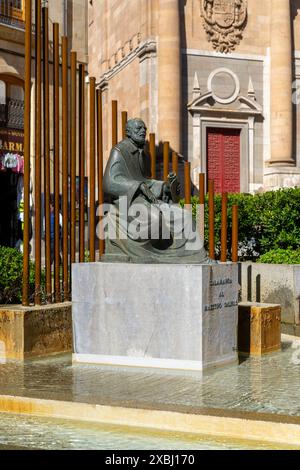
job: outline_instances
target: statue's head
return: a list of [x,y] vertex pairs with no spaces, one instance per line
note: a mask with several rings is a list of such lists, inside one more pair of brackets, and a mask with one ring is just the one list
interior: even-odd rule
[[146,133],[147,129],[145,123],[139,118],[129,119],[126,125],[126,136],[136,144],[140,148],[144,147],[146,140]]

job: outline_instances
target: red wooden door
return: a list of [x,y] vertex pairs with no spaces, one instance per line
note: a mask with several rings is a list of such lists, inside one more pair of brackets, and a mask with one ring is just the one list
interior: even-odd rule
[[224,192],[235,193],[240,192],[240,129],[220,128],[208,128],[207,133],[207,158],[208,180],[214,180],[215,184],[215,191],[218,193]]

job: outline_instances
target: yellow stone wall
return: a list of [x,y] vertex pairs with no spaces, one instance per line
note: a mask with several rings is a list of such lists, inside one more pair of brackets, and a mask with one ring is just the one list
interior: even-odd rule
[[[235,52],[243,54],[256,54],[258,55],[265,54],[266,48],[270,46],[270,34],[271,0],[248,0],[248,18],[247,25],[243,33],[243,39]],[[206,34],[202,26],[202,22],[200,4],[200,0],[187,0],[181,7],[181,13],[184,18],[184,25],[183,36],[186,36],[186,42],[187,48],[197,49],[201,49],[209,51],[213,51],[212,45],[207,41]],[[293,37],[295,50],[300,50],[300,0],[291,0],[293,29],[291,33]]]
[[[256,95],[260,99],[263,121],[255,127],[254,152],[253,187],[260,185],[264,177],[263,173],[270,164],[287,168],[279,170],[282,176],[276,176],[273,169],[267,175],[266,186],[273,187],[284,184],[294,172],[293,167],[297,170],[296,184],[300,184],[300,141],[295,134],[290,123],[292,112],[290,79],[293,59],[295,54],[297,88],[300,80],[300,0],[290,0],[291,12],[291,51],[286,25],[288,1],[283,0],[277,4],[275,0],[248,0],[248,21],[242,32],[242,38],[232,54],[216,54],[204,28],[200,0],[130,0],[105,0],[89,6],[89,71],[103,87],[106,110],[105,134],[105,158],[107,158],[110,145],[110,111],[112,98],[119,101],[119,111],[127,110],[130,117],[137,113],[145,119],[151,132],[155,131],[159,140],[170,140],[177,151],[182,145],[183,151],[193,146],[191,120],[186,118],[186,96],[190,98],[193,92],[191,69],[199,70],[199,80],[206,85],[210,66],[208,55],[215,56],[216,68],[219,59],[220,67],[233,68],[244,87],[252,81]],[[156,76],[156,82],[141,64],[138,56],[128,65],[124,64],[128,56],[144,42],[152,39],[156,45],[151,66]],[[276,4],[282,12],[282,24],[276,33],[277,27],[272,29],[272,7]],[[176,59],[178,48],[176,44],[176,8],[179,12],[181,35],[179,47],[181,51],[181,65]],[[280,119],[284,113],[289,128],[283,131]],[[281,62],[280,53],[286,70],[285,79],[279,70]],[[299,105],[293,115],[300,116]],[[272,90],[282,90],[281,94],[276,93],[272,95]],[[281,145],[272,145],[272,142],[286,142]],[[286,58],[290,55],[291,69]],[[297,129],[300,121],[297,116]],[[188,82],[189,90],[184,88]],[[189,149],[187,157],[191,158]],[[192,49],[194,57],[189,53]]]
[[141,45],[155,34],[156,22],[153,17],[157,7],[158,0],[133,0],[129,1],[111,0],[89,3],[88,33],[89,51],[89,76],[95,76],[97,83],[109,76],[107,80],[108,86],[103,85],[104,120],[103,124],[104,132],[104,158],[107,160],[111,146],[111,100],[118,100],[119,119],[118,126],[118,135],[121,139],[121,111],[127,111],[129,117],[142,116],[151,128],[149,113],[150,103],[150,78],[140,65],[140,59],[136,52]]
[[293,26],[294,46],[295,50],[300,50],[300,0],[293,0],[292,3],[292,10]]
[[103,127],[104,133],[104,145],[105,159],[107,159],[111,148],[111,101],[118,98],[118,139],[121,140],[122,135],[121,116],[121,112],[127,110],[129,118],[140,116],[140,87],[138,86],[139,80],[139,60],[137,59],[128,65],[122,72],[122,79],[118,74],[113,77],[109,83],[109,88],[103,93],[103,99],[105,108],[104,113]]
[[88,58],[88,8],[89,0],[68,0],[68,35],[70,39],[70,46],[73,50],[77,51],[78,56],[78,60],[83,62],[87,62]]
[[152,34],[151,27],[151,17],[156,8],[157,0],[130,0],[130,2],[122,0],[105,0],[89,4],[88,32],[89,50],[89,72],[97,78],[120,62],[121,59],[127,56],[137,46],[138,41],[142,41]]
[[[243,54],[264,54],[266,49],[270,43],[270,8],[271,0],[250,0],[248,3],[248,22],[243,34],[243,39],[235,52]],[[185,30],[183,33],[186,37],[187,48],[213,51],[213,47],[207,40],[206,34],[202,25],[201,11],[200,4],[200,0],[189,0],[179,3],[186,3],[183,9],[184,11],[184,20]]]

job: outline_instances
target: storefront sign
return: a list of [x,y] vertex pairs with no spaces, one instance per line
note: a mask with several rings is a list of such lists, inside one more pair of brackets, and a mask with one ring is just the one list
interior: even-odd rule
[[0,156],[1,156],[7,153],[17,154],[23,157],[24,147],[24,134],[22,131],[18,131],[5,129],[0,129]]

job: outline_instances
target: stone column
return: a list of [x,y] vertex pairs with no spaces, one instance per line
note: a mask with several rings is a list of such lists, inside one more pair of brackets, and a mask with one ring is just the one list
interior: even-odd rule
[[181,127],[180,123],[181,119],[180,107],[181,101],[181,56],[180,23],[179,0],[159,0],[159,11],[158,58],[158,133],[160,141],[169,141],[172,149],[180,153]]
[[271,160],[268,162],[272,165],[286,166],[295,164],[292,153],[292,56],[291,33],[291,19],[290,0],[272,0],[271,31]]

